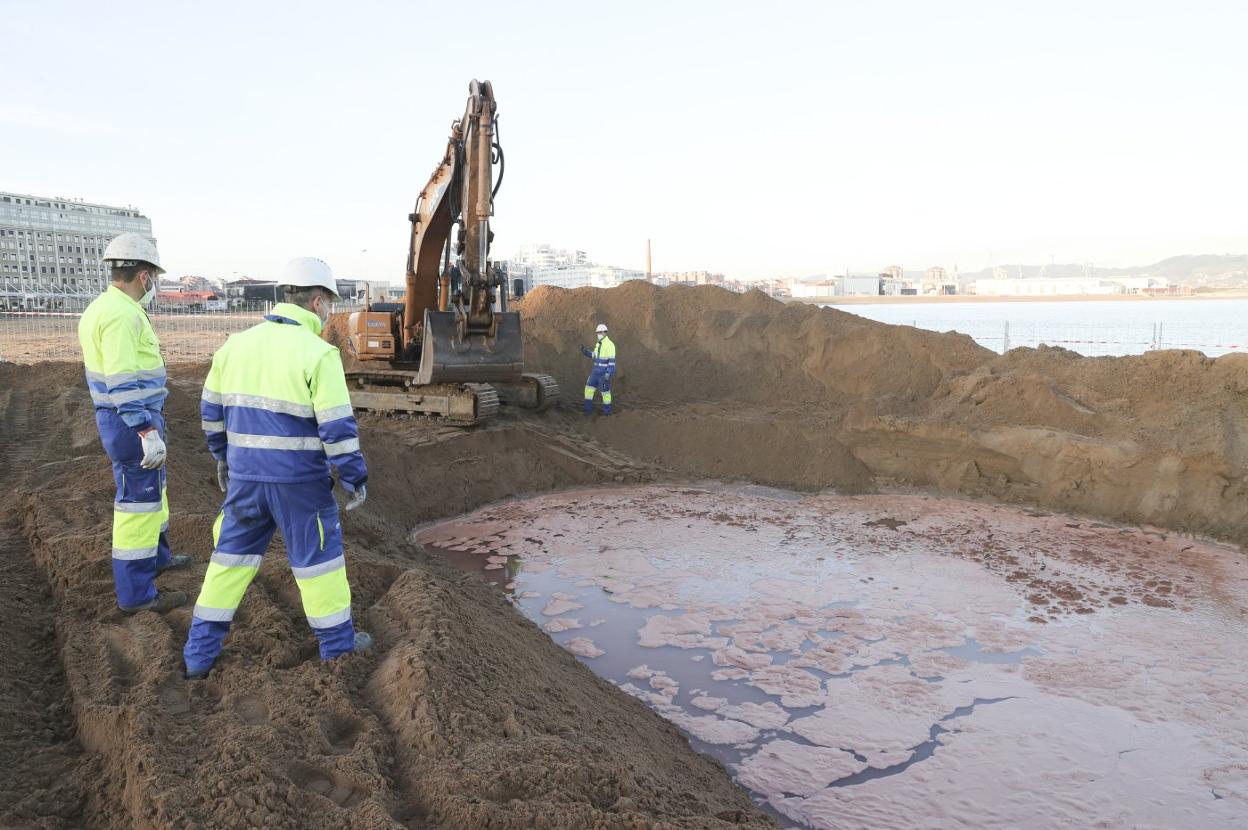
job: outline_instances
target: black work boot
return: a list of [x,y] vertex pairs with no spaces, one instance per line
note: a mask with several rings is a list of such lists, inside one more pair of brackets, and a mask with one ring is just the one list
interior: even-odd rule
[[122,611],[128,614],[132,614],[144,611],[152,611],[158,613],[162,613],[184,605],[187,600],[187,595],[180,591],[158,591],[156,596],[147,603],[137,606],[120,606]]
[[184,678],[188,680],[200,680],[207,677],[211,669],[211,667],[194,671],[184,668]]

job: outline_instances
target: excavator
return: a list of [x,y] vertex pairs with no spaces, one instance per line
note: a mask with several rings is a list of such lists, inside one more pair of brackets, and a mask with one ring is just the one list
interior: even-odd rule
[[524,373],[520,313],[507,310],[508,289],[506,268],[490,259],[492,207],[505,171],[505,159],[499,139],[497,106],[490,81],[471,81],[464,116],[453,122],[445,154],[420,194],[410,218],[411,231],[406,268],[406,295],[400,303],[369,303],[366,310],[348,315],[348,347],[358,366],[346,374],[354,408],[388,412],[412,412],[440,416],[460,425],[477,423],[496,413],[502,403],[542,410],[558,399],[559,387],[549,375]]

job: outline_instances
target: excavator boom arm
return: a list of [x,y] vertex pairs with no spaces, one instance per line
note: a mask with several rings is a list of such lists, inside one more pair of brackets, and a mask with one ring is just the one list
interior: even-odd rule
[[[493,307],[498,280],[490,271],[488,254],[492,235],[488,224],[492,213],[496,104],[490,82],[473,81],[463,117],[453,123],[444,157],[421,192],[414,212],[409,215],[412,227],[406,270],[407,297],[405,307],[403,341],[404,351],[410,353],[422,337],[424,312],[453,310],[466,318],[465,324],[475,329],[493,329]],[[461,277],[459,296],[453,298],[448,269],[453,263]],[[452,248],[447,243],[454,224],[459,223],[459,236]]]
[[[506,310],[505,273],[489,260],[493,198],[503,177],[504,157],[498,142],[497,111],[491,83],[472,81],[464,115],[452,125],[444,156],[419,194],[412,214],[406,265],[406,295],[402,305],[380,303],[349,317],[351,351],[365,366],[348,374],[353,386],[352,403],[363,408],[429,413],[464,423],[475,423],[496,411],[501,399],[528,408],[543,408],[558,398],[558,385],[550,376],[524,374],[520,314]],[[389,367],[371,368],[387,360]],[[492,168],[499,164],[497,183]]]

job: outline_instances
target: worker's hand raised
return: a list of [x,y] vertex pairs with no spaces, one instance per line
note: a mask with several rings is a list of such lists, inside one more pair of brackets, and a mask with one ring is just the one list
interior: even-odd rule
[[158,469],[164,465],[167,454],[167,446],[161,437],[158,428],[151,427],[146,431],[139,433],[143,454],[141,465],[143,469],[153,470]]

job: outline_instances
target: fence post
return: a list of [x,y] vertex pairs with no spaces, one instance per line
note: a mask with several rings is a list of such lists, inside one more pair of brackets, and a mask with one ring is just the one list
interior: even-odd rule
[[1010,346],[1009,325],[1008,320],[1004,322],[1003,349],[1003,354],[1009,351]]
[[1163,323],[1159,322],[1157,325],[1157,349],[1161,349],[1162,345],[1162,341],[1164,336]]

